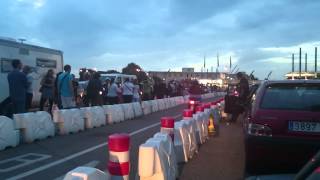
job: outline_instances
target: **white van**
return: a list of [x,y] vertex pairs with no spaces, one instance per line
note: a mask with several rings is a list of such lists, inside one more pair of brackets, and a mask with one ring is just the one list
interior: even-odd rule
[[109,80],[114,79],[115,81],[116,82],[120,82],[118,83],[123,84],[128,77],[131,81],[132,81],[136,79],[137,79],[136,75],[130,75],[118,73],[119,74],[101,74],[100,80],[104,83],[106,79],[111,79]]
[[18,42],[13,39],[0,39],[0,85],[1,89],[0,94],[0,108],[5,107],[8,100],[9,94],[9,90],[7,78],[7,75],[12,69],[11,63],[13,59],[19,59],[23,65],[27,65],[31,67],[32,71],[31,75],[32,75],[34,80],[33,85],[33,105],[38,105],[40,100],[41,95],[39,91],[41,78],[46,74],[49,69],[53,69],[57,73],[63,71],[63,52],[58,50],[51,49],[37,46]]

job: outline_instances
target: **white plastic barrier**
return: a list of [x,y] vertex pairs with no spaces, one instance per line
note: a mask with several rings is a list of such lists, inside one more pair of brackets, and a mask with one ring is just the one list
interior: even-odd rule
[[105,113],[103,108],[99,106],[94,106],[96,107],[88,107],[82,108],[80,109],[84,118],[85,122],[85,128],[89,129],[95,127],[99,127],[106,124],[106,120]]
[[186,123],[182,121],[177,121],[179,122],[175,122],[174,127],[175,125],[174,132],[174,141],[175,151],[178,163],[183,162],[188,162],[188,159],[192,157],[191,155],[190,140],[190,132],[188,131],[188,127]]
[[139,117],[143,115],[142,107],[140,103],[138,102],[134,102],[136,103],[132,103],[133,108],[134,112],[134,116],[137,117]]
[[108,172],[104,172],[99,170],[95,168],[87,167],[78,167],[68,172],[64,178],[64,180],[111,180],[110,176]]
[[4,116],[0,116],[0,150],[2,150],[6,148],[7,147],[14,147],[18,145],[20,136],[19,130],[15,130],[13,120],[12,120],[9,118]]
[[39,112],[32,113],[14,114],[14,119],[16,127],[16,129],[20,129],[22,136],[24,142],[28,142],[28,143],[32,142],[37,139],[44,139],[48,137],[53,137],[55,134],[55,129],[54,124],[49,113],[42,111],[37,111]]
[[175,107],[176,106],[176,102],[174,96],[173,98],[169,98],[171,106],[171,107]]
[[124,113],[124,118],[125,120],[129,120],[134,119],[134,114],[135,116],[134,112],[133,105],[132,103],[127,103],[125,104],[121,104],[121,107]]
[[152,100],[150,101],[152,108],[152,112],[156,112],[160,110],[159,109],[158,105],[157,100]]
[[164,98],[165,108],[166,109],[172,108],[171,107],[171,106],[169,98]]
[[121,106],[119,105],[104,105],[103,107],[106,117],[107,121],[109,124],[118,123],[122,121],[124,121],[125,117],[124,116],[124,112]]
[[189,101],[189,95],[183,97],[184,99],[184,103],[188,103]]
[[149,114],[152,112],[152,106],[150,101],[143,101],[142,104],[141,104],[144,115],[148,115]]
[[157,137],[151,138],[144,144],[140,145],[139,150],[139,154],[138,173],[140,177],[140,180],[169,180],[176,179],[177,175],[177,171],[176,167],[177,165],[174,161],[174,159],[170,157],[175,155],[170,154],[170,152],[174,153],[174,149],[170,149],[170,142],[172,143],[169,136],[165,133],[166,138],[160,137],[157,134]]
[[165,100],[163,99],[158,99],[158,101],[157,99],[159,108],[160,112],[161,110],[165,110],[166,108],[165,104]]
[[58,110],[54,111],[53,115],[54,119],[53,117],[54,122],[58,124],[59,133],[60,135],[78,132],[78,131],[83,130],[85,125],[84,118],[81,113],[80,109],[75,109],[77,108],[73,109],[66,109]]
[[195,118],[196,126],[196,132],[197,132],[196,134],[197,142],[201,144],[203,144],[205,142],[206,138],[205,132],[205,128],[204,113],[202,112],[197,112],[197,113],[193,115],[194,120]]
[[197,141],[196,134],[197,133],[196,130],[196,122],[193,117],[193,111],[189,109],[185,109],[183,112],[183,121],[181,122],[186,123],[189,134],[188,133],[189,137],[190,147],[189,145],[190,158],[192,158],[194,154],[198,152],[198,144],[201,143]]

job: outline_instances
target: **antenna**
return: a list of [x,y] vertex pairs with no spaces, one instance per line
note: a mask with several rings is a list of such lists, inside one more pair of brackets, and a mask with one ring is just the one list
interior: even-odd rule
[[20,38],[18,39],[22,45],[24,42],[25,41],[27,40],[24,38]]

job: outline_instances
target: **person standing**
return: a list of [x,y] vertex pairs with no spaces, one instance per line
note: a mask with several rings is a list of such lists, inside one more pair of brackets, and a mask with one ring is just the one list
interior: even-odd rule
[[110,85],[107,96],[108,100],[108,101],[110,105],[117,104],[119,103],[118,93],[121,92],[121,91],[117,84],[116,84],[114,79],[111,79]]
[[24,66],[22,71],[26,74],[28,86],[27,88],[26,99],[26,111],[27,111],[31,108],[33,96],[33,77],[31,75],[31,69],[28,65]]
[[131,103],[133,99],[134,90],[134,86],[133,83],[130,82],[129,78],[126,78],[124,83],[123,86],[123,97],[124,103]]
[[100,80],[100,74],[98,73],[94,73],[93,78],[89,80],[89,82],[87,88],[87,96],[89,103],[92,106],[97,106],[102,105],[102,84]]
[[238,81],[239,79],[238,90],[239,96],[236,101],[234,105],[235,107],[232,113],[231,122],[236,122],[238,118],[238,117],[244,110],[248,95],[249,95],[249,83],[247,79],[244,75],[243,73],[239,72],[236,74]]
[[103,98],[104,104],[107,104],[108,102],[108,98],[107,94],[108,96],[108,92],[110,85],[110,80],[108,77],[105,81],[105,83],[103,85]]
[[70,108],[75,107],[75,100],[73,84],[73,77],[71,74],[71,67],[70,65],[66,65],[65,64],[64,69],[65,72],[59,75],[58,80],[58,89],[61,100],[62,106],[64,108]]
[[140,87],[137,80],[135,78],[134,83],[133,98],[133,102],[140,102],[141,101],[140,94]]
[[25,73],[21,72],[22,66],[22,62],[18,59],[14,59],[13,61],[12,59],[12,64],[13,70],[8,74],[7,78],[9,86],[9,92],[11,101],[13,105],[13,113],[25,113],[26,111],[26,96],[27,92],[28,84],[27,78]]
[[40,83],[41,87],[39,91],[41,92],[40,107],[40,111],[43,111],[45,103],[48,101],[49,102],[49,106],[48,111],[50,114],[52,109],[54,97],[54,83],[55,85],[54,71],[51,69],[50,68],[47,72],[47,73],[42,79]]

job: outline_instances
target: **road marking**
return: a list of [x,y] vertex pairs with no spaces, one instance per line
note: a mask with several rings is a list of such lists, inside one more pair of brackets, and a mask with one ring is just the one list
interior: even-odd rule
[[[96,161],[92,161],[83,165],[80,166],[88,167],[92,167],[92,168],[97,166],[100,162],[101,161],[94,160]],[[53,180],[63,180],[66,174],[63,175],[58,177]]]
[[[75,158],[90,152],[105,146],[109,144],[106,142],[105,142],[92,147],[81,151],[72,155],[66,156],[68,157],[62,157],[64,158],[42,166],[23,173],[17,175],[10,178],[7,179],[9,180],[15,180],[24,178],[31,175],[42,171],[52,167],[58,165]],[[161,123],[156,123],[151,125],[150,125],[141,129],[130,133],[130,134],[128,135],[133,136],[139,133],[154,127],[158,126]],[[175,115],[174,118],[177,118],[181,116],[182,115]]]
[[[53,157],[50,155],[34,153],[28,153],[23,155],[22,155],[14,157],[14,158],[7,159],[0,161],[0,172],[8,172],[22,167],[27,166],[34,163],[47,159]],[[4,166],[4,168],[1,167]],[[12,166],[9,165],[11,164]]]

